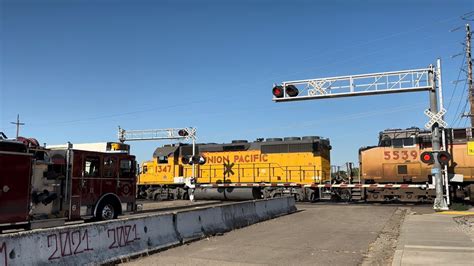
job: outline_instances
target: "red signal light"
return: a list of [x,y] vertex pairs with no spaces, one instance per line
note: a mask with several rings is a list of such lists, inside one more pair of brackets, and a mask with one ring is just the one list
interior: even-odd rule
[[189,164],[189,163],[191,160],[191,156],[187,155],[188,156],[184,156],[181,158],[182,164]]
[[451,155],[448,152],[444,151],[440,151],[438,154],[437,158],[438,158],[439,163],[443,165],[447,165],[451,159]]
[[283,87],[278,85],[276,86],[274,86],[272,91],[273,95],[277,98],[279,98],[283,97]]
[[291,85],[287,85],[285,88],[286,94],[290,97],[294,97],[298,95],[299,94],[299,90],[295,87],[297,86]]
[[178,135],[182,137],[188,136],[189,134],[187,130],[183,129],[182,129],[178,131]]
[[190,161],[190,164],[197,164],[202,165],[206,163],[206,159],[205,157],[196,155],[197,156],[193,156]]
[[434,158],[432,152],[423,152],[422,154],[421,152],[420,159],[423,163],[430,164],[434,163]]

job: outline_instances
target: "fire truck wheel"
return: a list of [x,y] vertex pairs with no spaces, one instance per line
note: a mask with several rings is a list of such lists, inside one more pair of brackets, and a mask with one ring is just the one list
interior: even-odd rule
[[116,219],[118,216],[118,210],[117,210],[112,202],[103,200],[105,201],[103,201],[100,202],[97,209],[96,218],[98,220],[107,220]]

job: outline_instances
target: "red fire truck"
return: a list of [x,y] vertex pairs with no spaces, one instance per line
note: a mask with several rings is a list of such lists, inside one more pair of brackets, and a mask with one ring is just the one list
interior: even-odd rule
[[34,228],[60,225],[67,221],[86,219],[104,220],[117,218],[118,215],[136,210],[136,164],[135,157],[129,154],[129,145],[111,142],[88,144],[70,144],[58,146],[42,147],[36,140],[19,137],[16,141],[0,138],[0,229],[21,227],[28,228]]

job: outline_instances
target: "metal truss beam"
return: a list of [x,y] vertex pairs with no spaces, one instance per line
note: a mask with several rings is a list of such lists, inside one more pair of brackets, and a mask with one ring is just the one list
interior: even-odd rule
[[191,127],[185,128],[173,128],[161,129],[139,130],[126,130],[119,127],[118,132],[118,138],[120,142],[131,141],[156,140],[190,140],[188,139],[196,140],[196,128]]
[[283,89],[290,85],[296,86],[300,92],[296,97],[291,97],[285,93],[282,98],[273,97],[273,101],[277,102],[306,100],[315,99],[344,97],[396,93],[422,91],[434,89],[429,82],[430,67],[423,69],[419,69],[400,71],[345,76],[289,81],[282,82]]

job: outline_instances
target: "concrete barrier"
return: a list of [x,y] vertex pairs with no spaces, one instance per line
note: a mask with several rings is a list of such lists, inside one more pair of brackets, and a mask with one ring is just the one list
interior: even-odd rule
[[141,217],[123,218],[118,220],[84,224],[14,233],[2,235],[0,237],[0,266],[7,265],[44,265],[53,263],[58,265],[85,264],[97,264],[117,261],[167,248],[192,240],[228,231],[296,211],[294,198],[279,198],[268,200],[262,200],[232,203],[211,207],[205,207],[194,210],[163,214],[148,214]]

